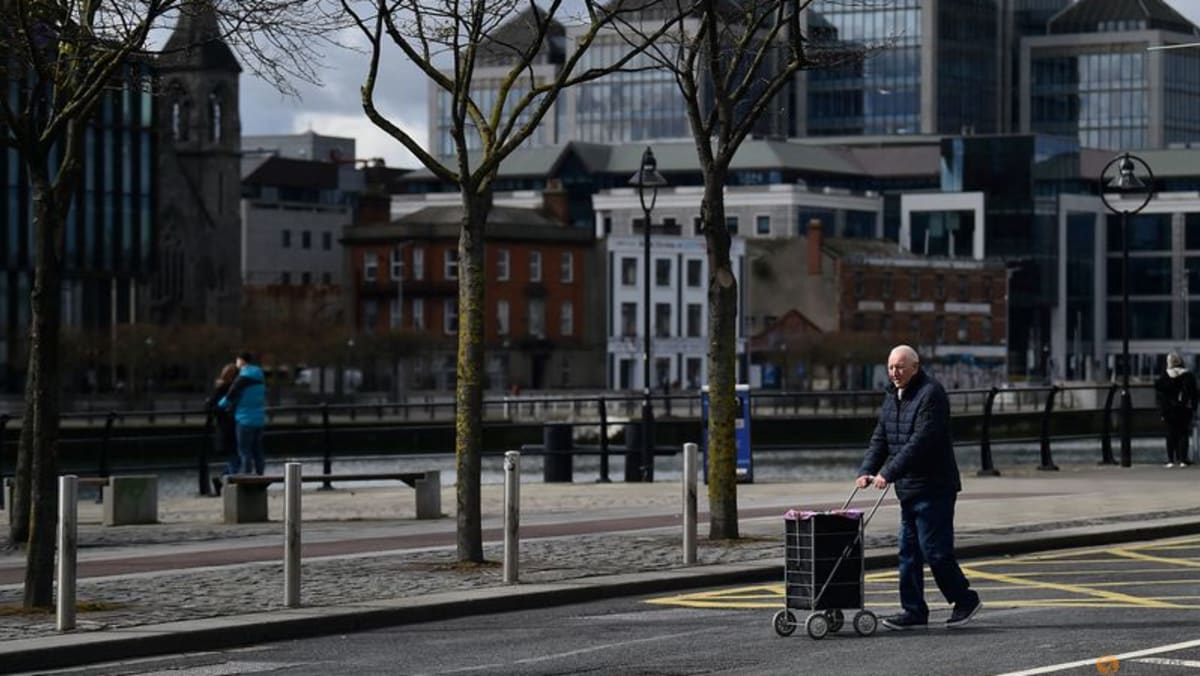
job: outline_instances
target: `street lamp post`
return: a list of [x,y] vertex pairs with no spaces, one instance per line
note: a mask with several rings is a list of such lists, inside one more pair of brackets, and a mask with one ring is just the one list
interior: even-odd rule
[[[1138,156],[1126,152],[1108,162],[1101,173],[1101,198],[1106,207],[1115,214],[1120,214],[1122,235],[1122,367],[1121,412],[1121,435],[1120,466],[1131,467],[1131,431],[1132,407],[1129,381],[1131,368],[1129,352],[1131,325],[1129,306],[1129,254],[1128,219],[1130,214],[1137,214],[1145,208],[1154,196],[1154,176],[1148,164]],[[1107,196],[1109,189],[1121,197],[1121,204],[1113,204]],[[1137,176],[1136,165],[1140,165],[1150,180],[1144,181]],[[1116,176],[1108,180],[1104,178],[1115,165],[1117,172]],[[1130,196],[1135,197],[1127,201]]]
[[[640,203],[644,212],[643,229],[644,278],[643,291],[643,317],[644,321],[643,348],[643,393],[642,416],[643,431],[642,436],[642,481],[653,482],[654,451],[653,432],[654,425],[651,395],[651,279],[652,272],[651,249],[651,213],[656,201],[658,189],[667,185],[667,181],[657,170],[657,164],[651,148],[647,147],[642,156],[640,167],[628,183],[637,187]],[[650,189],[650,199],[647,203],[647,189]]]

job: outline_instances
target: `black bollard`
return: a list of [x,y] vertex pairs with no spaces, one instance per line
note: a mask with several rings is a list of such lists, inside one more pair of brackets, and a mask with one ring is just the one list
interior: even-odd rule
[[609,474],[609,447],[608,432],[607,409],[606,400],[602,397],[599,401],[600,433],[600,474],[598,482],[603,483],[610,483],[611,481]]
[[642,461],[642,449],[643,425],[641,421],[629,422],[624,426],[626,450],[625,455],[625,482],[643,482]]
[[1112,437],[1113,415],[1112,406],[1118,386],[1114,383],[1109,386],[1104,407],[1103,415],[1101,445],[1102,457],[1100,465],[1116,465],[1117,463],[1113,456],[1112,445]]
[[543,463],[544,467],[543,478],[545,483],[558,482],[572,482],[573,464],[573,425],[559,423],[557,424],[546,424],[543,428]]
[[981,431],[980,449],[981,457],[981,467],[976,476],[1000,476],[1000,472],[994,468],[990,442],[990,428],[992,419],[994,402],[999,390],[993,386],[988,392],[984,407],[984,412]]

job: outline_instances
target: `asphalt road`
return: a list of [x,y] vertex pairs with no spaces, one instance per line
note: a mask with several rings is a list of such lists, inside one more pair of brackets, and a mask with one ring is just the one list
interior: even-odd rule
[[[661,676],[679,674],[864,674],[965,676],[975,674],[1200,674],[1200,538],[1192,537],[1127,545],[964,562],[969,577],[986,604],[974,624],[953,631],[937,626],[922,631],[890,632],[883,628],[869,637],[846,630],[813,641],[801,627],[789,638],[776,635],[771,618],[784,604],[782,584],[702,590],[684,594],[621,599],[548,609],[472,617],[364,633],[273,644],[223,652],[184,655],[44,673],[65,674],[206,676],[265,673],[295,675],[372,674],[621,674]],[[896,611],[895,570],[869,573],[866,580],[867,607],[881,615]],[[928,593],[938,626],[949,614],[930,583]],[[802,623],[808,613],[795,611]]]

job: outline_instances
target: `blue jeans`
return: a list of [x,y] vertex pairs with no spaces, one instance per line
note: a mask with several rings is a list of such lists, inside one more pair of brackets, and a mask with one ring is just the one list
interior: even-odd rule
[[906,612],[922,620],[927,620],[929,611],[924,598],[924,564],[928,564],[939,589],[949,603],[954,604],[971,599],[975,596],[957,562],[954,552],[953,524],[956,494],[948,493],[943,495],[923,496],[902,500],[899,534],[899,586],[901,605]]
[[263,444],[263,427],[256,427],[239,424],[236,431],[241,473],[263,475],[265,463]]

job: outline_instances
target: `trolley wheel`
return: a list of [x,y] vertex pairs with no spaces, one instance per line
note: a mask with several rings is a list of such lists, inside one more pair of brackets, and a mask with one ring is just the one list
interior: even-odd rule
[[777,634],[782,637],[786,637],[792,635],[797,627],[796,616],[789,610],[781,610],[774,615],[773,622],[773,626]]
[[806,630],[808,634],[812,639],[817,640],[824,638],[829,632],[829,621],[823,613],[813,613],[806,619]]
[[853,617],[853,625],[856,632],[861,636],[870,636],[876,632],[878,625],[877,617],[870,610],[861,610]]
[[833,609],[825,611],[826,620],[828,620],[830,632],[835,633],[839,631],[844,625],[844,621],[845,619],[842,610],[838,609]]

